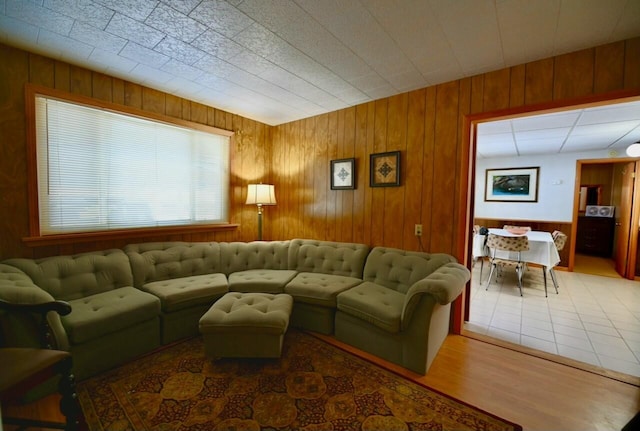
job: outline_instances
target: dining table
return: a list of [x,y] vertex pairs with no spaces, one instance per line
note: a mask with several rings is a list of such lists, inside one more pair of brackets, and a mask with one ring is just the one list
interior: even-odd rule
[[[495,228],[489,228],[487,232],[501,236],[514,237],[524,236],[528,237],[529,249],[521,252],[521,260],[525,262],[540,265],[543,269],[545,292],[547,288],[547,272],[554,267],[559,264],[561,260],[553,239],[551,233],[544,231],[536,231],[532,230],[520,233],[520,232],[515,233],[507,229]],[[486,235],[475,233],[473,242],[472,255],[474,259],[482,258],[489,255],[489,250],[485,245]],[[497,250],[495,257],[514,260],[518,259],[517,252],[512,252]]]

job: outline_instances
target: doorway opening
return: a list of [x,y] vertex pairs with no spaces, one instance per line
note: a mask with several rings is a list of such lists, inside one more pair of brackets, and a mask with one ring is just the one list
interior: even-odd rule
[[[520,116],[552,112],[564,114],[570,110],[594,105],[590,103],[546,110],[502,114],[492,117],[486,113],[476,121],[469,117],[470,143],[470,183],[466,248],[468,265],[472,272],[472,280],[464,295],[464,308],[456,314],[462,317],[461,334],[513,348],[531,354],[621,379],[636,384],[640,383],[640,347],[637,342],[622,339],[625,349],[620,349],[620,358],[610,359],[601,354],[606,349],[598,340],[602,334],[590,333],[590,328],[605,332],[605,317],[611,324],[611,331],[620,335],[621,331],[596,301],[603,293],[592,286],[609,286],[610,280],[598,280],[598,276],[584,275],[576,271],[576,241],[579,216],[586,211],[586,206],[610,204],[611,200],[604,199],[614,191],[603,189],[603,184],[581,181],[581,166],[598,163],[632,164],[635,172],[637,160],[618,156],[623,153],[621,144],[616,151],[611,150],[598,153],[577,155],[570,164],[563,160],[564,169],[569,172],[574,165],[576,170],[570,175],[558,174],[547,177],[541,168],[542,193],[552,194],[563,187],[552,188],[569,182],[569,195],[561,198],[569,201],[568,217],[546,219],[538,214],[531,218],[531,211],[524,211],[527,215],[519,217],[503,213],[505,221],[537,222],[545,230],[551,230],[550,225],[560,224],[570,237],[566,253],[562,257],[561,270],[556,269],[561,291],[557,297],[550,288],[549,298],[524,290],[524,298],[519,296],[506,276],[499,287],[493,284],[487,290],[487,283],[480,284],[478,265],[474,266],[471,252],[473,224],[490,219],[484,214],[477,215],[476,209],[485,205],[482,193],[478,193],[478,182],[484,181],[484,171],[488,168],[503,168],[505,165],[489,166],[476,159],[478,144],[478,124]],[[633,181],[631,190],[626,192],[629,200],[627,247],[623,266],[632,269],[626,276],[633,281],[635,275],[638,235],[638,188]],[[584,317],[584,304],[576,304],[587,298],[598,306],[605,316]],[[615,288],[620,292],[640,290],[640,283],[620,278],[621,285]],[[543,155],[523,158],[524,164],[509,167],[534,166],[532,162]],[[622,103],[633,99],[599,101],[597,105]],[[498,292],[494,302],[482,293],[488,291]],[[629,366],[617,366],[615,361],[626,359]],[[531,274],[543,273],[540,268],[528,268]],[[572,329],[571,317],[582,327]],[[611,255],[620,256],[616,246]],[[492,161],[505,162],[495,156]],[[627,309],[636,320],[640,318]],[[567,315],[571,310],[576,316]],[[578,260],[578,270],[582,263]],[[486,309],[491,309],[490,317]],[[582,191],[585,197],[581,201]]]

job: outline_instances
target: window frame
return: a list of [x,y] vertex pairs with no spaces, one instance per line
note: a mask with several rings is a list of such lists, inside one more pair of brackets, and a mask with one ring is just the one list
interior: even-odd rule
[[[40,231],[38,188],[38,167],[37,152],[35,102],[36,96],[41,96],[66,102],[78,104],[144,119],[230,137],[229,158],[229,167],[233,159],[234,131],[227,130],[203,124],[155,113],[127,106],[104,101],[33,84],[25,84],[25,91],[27,166],[27,192],[29,212],[29,236],[22,239],[28,245],[52,245],[126,238],[147,237],[151,235],[175,235],[236,229],[239,225],[231,223],[198,224],[158,227],[131,228],[85,232],[42,235]],[[228,179],[228,213],[231,217],[232,203],[231,174]]]

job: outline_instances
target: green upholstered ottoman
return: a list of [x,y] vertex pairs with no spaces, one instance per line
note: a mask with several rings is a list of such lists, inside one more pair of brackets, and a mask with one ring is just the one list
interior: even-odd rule
[[293,298],[287,294],[248,293],[234,292],[229,292],[213,304],[211,308],[199,319],[199,329],[203,336],[205,348],[205,354],[212,359],[223,357],[280,357],[284,336],[288,326],[293,304]]

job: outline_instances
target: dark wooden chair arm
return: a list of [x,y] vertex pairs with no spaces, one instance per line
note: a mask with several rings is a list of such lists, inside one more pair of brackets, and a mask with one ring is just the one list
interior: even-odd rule
[[0,310],[4,310],[14,312],[20,312],[35,313],[43,315],[50,311],[54,311],[63,316],[68,315],[72,310],[71,305],[64,301],[57,300],[44,303],[34,304],[25,304],[11,303],[0,299]]
[[52,334],[52,329],[48,321],[47,316],[48,312],[53,311],[62,316],[68,315],[72,310],[71,305],[65,301],[57,300],[36,304],[14,303],[0,299],[0,310],[12,314],[25,314],[38,315],[39,325],[40,326],[39,333],[40,343],[41,347],[51,349],[57,344],[55,339]]

